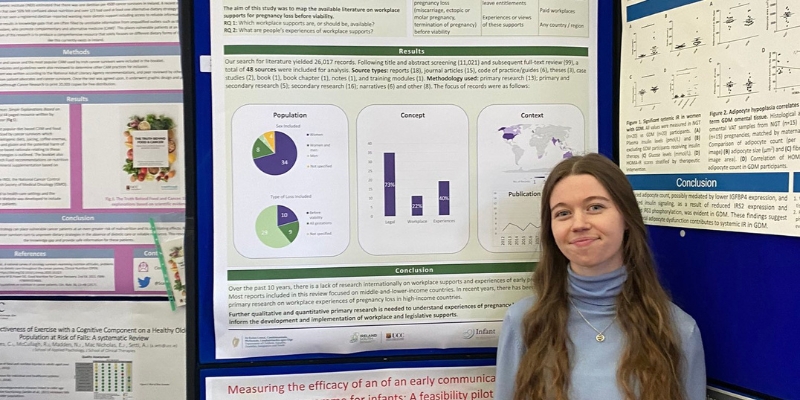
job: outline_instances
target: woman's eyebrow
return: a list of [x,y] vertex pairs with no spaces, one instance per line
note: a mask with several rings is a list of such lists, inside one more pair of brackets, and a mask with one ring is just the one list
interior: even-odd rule
[[610,202],[611,200],[603,196],[589,196],[591,197],[587,197],[584,201],[584,203],[598,200],[606,201]]
[[[611,202],[611,200],[603,196],[590,196],[583,200],[583,203],[586,203],[599,200],[609,202]],[[567,206],[565,202],[560,202],[550,207],[551,212],[555,209],[560,206]]]

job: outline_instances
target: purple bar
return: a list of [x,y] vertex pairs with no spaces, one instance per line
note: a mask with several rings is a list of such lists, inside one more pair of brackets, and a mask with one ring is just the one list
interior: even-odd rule
[[422,216],[423,214],[423,197],[421,196],[412,196],[411,199],[411,206],[412,216]]
[[385,216],[396,216],[396,203],[395,192],[396,188],[395,173],[395,153],[384,153],[384,192]]
[[438,181],[439,189],[439,215],[443,216],[450,215],[450,204],[449,185],[449,181]]

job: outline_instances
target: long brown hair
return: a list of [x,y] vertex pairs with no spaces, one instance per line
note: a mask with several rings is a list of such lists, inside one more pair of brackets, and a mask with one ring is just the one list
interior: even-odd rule
[[551,225],[550,198],[557,183],[567,176],[584,174],[594,176],[608,192],[625,221],[627,229],[623,239],[623,261],[629,274],[616,301],[618,320],[625,337],[625,343],[618,366],[617,383],[626,400],[684,400],[686,396],[680,380],[680,344],[671,316],[670,299],[658,281],[652,254],[647,243],[647,233],[634,193],[625,175],[612,161],[598,154],[588,154],[564,160],[556,166],[547,179],[542,194],[541,217],[541,257],[533,277],[533,288],[537,298],[535,304],[523,318],[524,334],[523,340],[527,349],[521,360],[517,374],[514,400],[567,400],[570,387],[570,364],[567,322],[569,317],[568,294],[568,259],[560,252],[553,237]]

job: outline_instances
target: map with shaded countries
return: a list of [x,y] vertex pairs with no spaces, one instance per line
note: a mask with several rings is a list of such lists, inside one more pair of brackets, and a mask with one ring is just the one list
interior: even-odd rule
[[529,124],[518,124],[505,127],[501,127],[498,131],[502,132],[502,139],[510,146],[515,158],[515,164],[519,166],[521,158],[529,152],[534,152],[537,159],[541,159],[546,155],[554,151],[558,152],[562,158],[568,158],[573,156],[574,150],[567,146],[566,140],[569,136],[570,127],[552,125],[536,126]]

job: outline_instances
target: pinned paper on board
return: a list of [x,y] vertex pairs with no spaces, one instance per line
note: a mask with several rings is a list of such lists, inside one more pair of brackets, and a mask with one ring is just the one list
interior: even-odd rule
[[184,253],[184,239],[182,236],[160,242],[165,262],[168,278],[167,282],[172,291],[177,306],[186,306],[186,300],[185,270]]

